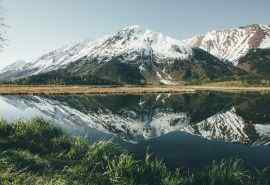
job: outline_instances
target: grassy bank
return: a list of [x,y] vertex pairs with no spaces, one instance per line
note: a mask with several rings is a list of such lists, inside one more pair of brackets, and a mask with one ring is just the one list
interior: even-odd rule
[[42,120],[33,120],[28,122],[18,122],[9,125],[2,121],[0,123],[0,184],[32,184],[40,184],[63,185],[61,184],[80,185],[86,184],[97,185],[198,185],[268,185],[270,182],[270,170],[265,169],[263,170],[247,169],[242,161],[237,159],[233,160],[225,160],[213,163],[203,169],[191,170],[179,168],[174,170],[167,168],[163,162],[157,160],[152,156],[146,153],[144,161],[135,159],[133,155],[123,150],[117,146],[109,142],[101,142],[91,145],[86,142],[82,139],[69,137],[59,129],[53,127],[48,123]]

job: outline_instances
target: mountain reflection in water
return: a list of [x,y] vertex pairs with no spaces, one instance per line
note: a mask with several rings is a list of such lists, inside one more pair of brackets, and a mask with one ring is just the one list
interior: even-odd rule
[[[152,148],[153,152],[165,159],[168,158],[173,159],[180,158],[186,160],[179,160],[180,163],[185,163],[189,165],[199,164],[204,161],[209,159],[225,157],[229,154],[242,155],[248,158],[254,158],[254,163],[260,165],[255,156],[260,150],[263,155],[269,155],[270,146],[270,95],[266,94],[239,94],[217,93],[195,93],[193,94],[164,94],[130,95],[100,95],[92,96],[79,95],[57,96],[0,96],[0,116],[9,121],[20,119],[29,119],[35,117],[41,117],[48,120],[64,129],[69,133],[75,135],[79,135],[88,139],[93,142],[100,140],[105,140],[112,139],[127,146],[131,151],[142,151],[147,149],[146,146]],[[181,149],[185,148],[185,152],[180,153]],[[198,157],[198,151],[203,157]],[[265,164],[270,161],[260,161]],[[212,146],[216,148],[211,151]],[[228,143],[238,143],[233,145]]]

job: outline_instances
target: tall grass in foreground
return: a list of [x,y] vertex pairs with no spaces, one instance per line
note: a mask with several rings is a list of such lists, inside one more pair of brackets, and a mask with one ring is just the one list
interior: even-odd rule
[[241,160],[223,160],[218,162],[214,162],[208,166],[202,169],[198,169],[191,172],[187,169],[178,169],[172,170],[168,169],[164,163],[154,158],[147,153],[144,160],[136,160],[133,155],[123,150],[119,147],[109,142],[101,142],[91,145],[79,138],[73,138],[69,137],[59,129],[52,126],[45,121],[36,119],[28,122],[19,122],[10,124],[0,121],[0,184],[7,185],[23,185],[38,185],[42,184],[49,185],[82,185],[86,184],[93,185],[270,185],[270,169],[258,170],[248,170]]

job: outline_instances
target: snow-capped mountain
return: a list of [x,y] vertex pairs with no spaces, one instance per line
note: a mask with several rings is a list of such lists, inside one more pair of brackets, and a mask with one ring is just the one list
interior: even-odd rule
[[27,63],[19,61],[12,64],[6,67],[0,71],[2,79],[13,80],[41,73],[48,72],[54,70],[56,70],[74,61],[75,61],[81,57],[80,52],[87,47],[90,43],[89,41],[82,41],[84,42],[77,43],[73,45],[68,45],[58,49],[52,51],[46,54],[31,62],[27,62]]
[[222,60],[227,60],[231,62],[236,66],[239,58],[246,55],[249,49],[256,48],[270,48],[270,26],[266,25],[258,25],[254,24],[256,25],[251,25],[243,27],[223,30],[219,31],[211,31],[204,35],[196,36],[190,39],[183,41],[187,44],[192,47],[198,47],[208,52]]
[[192,55],[192,51],[190,47],[184,46],[182,42],[179,41],[164,35],[160,33],[145,29],[139,26],[130,26],[125,28],[110,36],[104,38],[98,41],[93,44],[91,49],[85,52],[87,55],[87,57],[97,57],[106,58],[109,60],[110,57],[123,55],[127,55],[132,58],[139,55],[148,56],[155,56],[159,58],[172,59],[183,59],[181,60],[187,59]]
[[163,35],[159,33],[144,29],[138,26],[129,26],[111,35],[105,36],[103,38],[93,41],[84,41],[70,46],[66,46],[52,51],[40,57],[32,62],[27,63],[19,61],[5,68],[2,73],[9,71],[19,70],[30,71],[25,76],[48,72],[64,67],[71,63],[83,58],[98,58],[102,62],[108,61],[113,57],[123,55],[127,55],[127,61],[140,56],[150,56],[154,55],[161,58],[182,59],[186,59],[192,55],[192,51],[191,48],[185,46],[179,41]]
[[[26,64],[21,67],[19,71],[9,68],[0,75],[0,80],[8,81],[49,73],[46,77],[53,77],[65,81],[69,81],[66,77],[78,79],[92,78],[84,81],[112,80],[115,83],[121,82],[130,76],[134,77],[132,80],[136,83],[158,83],[175,84],[185,80],[191,80],[196,77],[197,78],[204,77],[208,78],[219,77],[223,75],[232,75],[234,69],[230,66],[225,65],[220,63],[218,59],[208,54],[202,50],[193,49],[182,42],[164,35],[160,33],[151,31],[138,26],[129,26],[115,33],[93,41],[84,41],[71,46],[67,46],[48,53],[40,57],[34,61]],[[208,71],[207,65],[212,65],[213,71]],[[125,70],[129,74],[118,74]],[[197,75],[203,71],[205,71],[206,75]],[[52,75],[50,72],[54,72],[58,70],[62,70]],[[129,79],[123,83],[130,83]],[[220,71],[229,73],[220,74]],[[64,74],[59,78],[59,73]]]

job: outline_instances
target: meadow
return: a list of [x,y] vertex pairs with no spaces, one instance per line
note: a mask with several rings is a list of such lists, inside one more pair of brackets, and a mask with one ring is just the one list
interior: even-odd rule
[[119,86],[121,85],[109,86],[100,86],[78,85],[3,85],[5,84],[0,85],[0,95],[38,95],[42,94],[47,95],[57,94],[55,95],[78,94],[135,94],[158,93],[186,93],[210,91],[219,92],[270,92],[270,86],[246,86],[242,84],[235,82],[218,82],[216,83],[212,83],[201,85],[158,85],[160,86],[148,85],[139,86],[133,85],[127,85]]
[[147,152],[144,159],[137,159],[133,154],[128,152],[111,142],[99,142],[94,144],[90,144],[82,138],[78,138],[70,137],[60,129],[41,119],[34,119],[30,121],[18,121],[11,124],[4,121],[0,121],[0,185],[27,185],[31,184],[62,185],[81,185],[85,184],[94,185],[270,185],[270,168],[260,169],[253,169],[247,168],[244,162],[240,159],[226,159],[219,161],[214,161],[209,165],[199,169],[187,169],[180,166],[176,169],[169,168],[159,159]]

